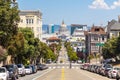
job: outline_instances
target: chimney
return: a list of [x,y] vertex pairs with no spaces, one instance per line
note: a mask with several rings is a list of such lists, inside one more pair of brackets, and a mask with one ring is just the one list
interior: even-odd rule
[[118,21],[120,24],[120,14],[118,17]]

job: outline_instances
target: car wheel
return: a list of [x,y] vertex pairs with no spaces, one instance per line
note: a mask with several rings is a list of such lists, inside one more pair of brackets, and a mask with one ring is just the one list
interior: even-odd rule
[[13,76],[11,80],[17,80],[15,76]]
[[16,75],[16,79],[19,79],[18,75]]
[[116,78],[116,80],[119,80],[119,78]]

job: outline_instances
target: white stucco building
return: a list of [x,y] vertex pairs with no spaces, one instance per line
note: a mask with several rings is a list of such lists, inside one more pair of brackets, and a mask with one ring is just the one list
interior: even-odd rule
[[19,15],[20,17],[20,22],[18,23],[18,27],[22,27],[23,28],[28,27],[32,29],[34,33],[35,38],[39,38],[41,41],[42,29],[42,13],[38,10],[27,10],[23,11],[20,11]]

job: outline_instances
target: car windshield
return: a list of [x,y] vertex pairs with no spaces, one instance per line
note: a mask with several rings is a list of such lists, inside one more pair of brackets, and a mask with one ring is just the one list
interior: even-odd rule
[[29,66],[25,66],[26,69],[27,67],[27,69],[31,67]]
[[104,65],[105,68],[112,68],[112,65],[108,64]]
[[6,67],[8,71],[12,71],[13,69],[13,65],[8,65],[4,66]]
[[20,68],[23,66],[20,64],[17,65],[19,69]]
[[0,73],[6,72],[5,71],[5,69],[4,68],[0,68]]
[[114,70],[120,70],[120,68],[114,68]]

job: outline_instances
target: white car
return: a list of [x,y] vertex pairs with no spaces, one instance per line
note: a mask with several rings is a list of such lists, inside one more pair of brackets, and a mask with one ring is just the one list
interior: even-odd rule
[[26,73],[25,68],[23,64],[17,64],[18,70],[19,75],[24,76],[25,76]]
[[9,73],[5,67],[0,67],[0,80],[8,80],[9,76]]
[[32,72],[32,67],[30,66],[25,66],[25,70],[26,74],[31,74]]
[[111,78],[116,78],[118,70],[119,72],[120,70],[120,68],[116,67],[114,67],[109,71],[108,72],[108,77]]

